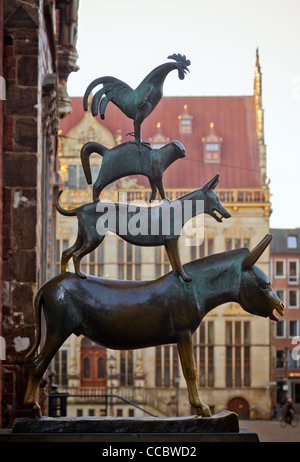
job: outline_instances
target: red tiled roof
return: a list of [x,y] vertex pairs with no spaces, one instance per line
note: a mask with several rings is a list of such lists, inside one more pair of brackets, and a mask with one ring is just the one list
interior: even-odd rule
[[[178,140],[184,145],[186,152],[186,158],[177,160],[164,172],[164,183],[166,188],[188,188],[195,189],[201,186],[216,173],[220,174],[219,188],[257,188],[261,187],[257,138],[256,133],[256,120],[254,96],[231,96],[197,97],[191,96],[187,97],[163,97],[157,106],[147,119],[143,122],[141,131],[142,139],[147,140],[155,135],[157,130],[156,125],[160,121],[162,133],[171,140]],[[125,116],[113,103],[109,103],[106,109],[105,120],[101,120],[99,115],[97,118],[101,124],[105,125],[114,135],[117,130],[121,130],[123,142],[133,138],[125,135],[133,130],[133,121]],[[202,138],[209,134],[211,121],[213,122],[215,134],[222,138],[221,159],[221,164],[208,163],[203,161],[203,153]],[[61,128],[65,136],[71,128],[79,123],[84,115],[81,97],[71,98],[73,111],[61,121]],[[187,112],[193,116],[193,134],[179,134],[179,128],[178,116],[184,114],[184,105],[187,105]],[[148,187],[150,183],[139,176],[139,183]]]

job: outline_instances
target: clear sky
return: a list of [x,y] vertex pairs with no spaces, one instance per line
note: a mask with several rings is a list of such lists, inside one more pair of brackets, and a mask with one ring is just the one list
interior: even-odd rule
[[265,116],[265,142],[267,146],[267,174],[270,179],[273,213],[270,220],[270,227],[287,228],[300,227],[300,0],[124,0],[81,0],[79,10],[79,25],[77,46],[79,71],[70,75],[67,92],[72,96],[82,96],[88,84],[96,77],[111,75],[123,80],[134,88],[154,67],[167,61],[167,56],[174,53],[185,54],[191,61],[190,72],[184,81],[180,81],[176,73],[170,73],[164,84],[164,96],[253,95],[255,60],[255,51],[258,46],[262,75],[263,105]]

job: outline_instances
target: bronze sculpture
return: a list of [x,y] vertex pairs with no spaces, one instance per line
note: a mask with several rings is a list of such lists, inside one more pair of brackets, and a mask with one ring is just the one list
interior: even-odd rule
[[[170,203],[166,202],[151,207],[142,205],[136,206],[123,203],[106,203],[101,201],[83,205],[73,210],[66,210],[59,204],[60,191],[56,197],[55,205],[58,212],[65,216],[77,216],[78,222],[78,233],[76,241],[71,247],[63,252],[61,262],[61,272],[66,271],[68,260],[73,257],[75,272],[80,277],[87,277],[80,270],[80,262],[83,257],[94,250],[103,240],[107,231],[112,231],[131,244],[143,246],[165,246],[171,265],[185,281],[190,281],[190,277],[185,272],[180,261],[178,246],[178,240],[184,223],[200,212],[197,201],[203,201],[203,213],[207,213],[220,223],[223,218],[229,218],[230,214],[220,202],[219,198],[214,189],[219,181],[218,173],[201,188],[176,199]],[[135,216],[145,219],[146,229],[140,230],[138,234],[131,232],[129,224]],[[184,213],[185,202],[190,202],[191,208],[190,214]],[[107,216],[110,212],[113,219],[106,224]],[[164,232],[163,221],[167,221],[166,231]],[[180,213],[176,214],[176,207]],[[175,208],[174,214],[170,211]],[[104,213],[102,218],[100,210]]]
[[[153,110],[161,99],[164,79],[171,70],[178,69],[179,78],[183,79],[190,63],[185,56],[171,55],[176,63],[166,63],[153,70],[135,90],[114,77],[103,77],[91,82],[84,95],[84,109],[87,110],[87,101],[92,88],[101,83],[104,87],[93,96],[92,115],[97,115],[99,102],[101,119],[110,100],[124,112],[126,116],[134,120],[135,140],[118,146],[110,150],[95,142],[86,143],[81,149],[81,158],[87,181],[91,183],[89,157],[92,152],[96,152],[104,157],[98,177],[93,186],[93,202],[73,210],[66,210],[59,204],[60,191],[56,199],[57,210],[64,215],[78,217],[78,237],[73,246],[63,252],[61,260],[61,274],[44,284],[39,290],[35,299],[36,339],[26,356],[32,363],[24,403],[32,407],[36,415],[40,415],[40,409],[36,399],[37,390],[41,379],[54,355],[71,334],[83,335],[108,348],[124,350],[177,343],[182,368],[187,386],[190,404],[195,407],[198,415],[208,418],[211,414],[209,407],[201,401],[198,391],[192,337],[207,312],[224,303],[233,302],[239,303],[243,309],[252,314],[277,320],[273,310],[277,310],[280,315],[284,315],[284,305],[274,292],[267,277],[255,264],[273,237],[267,234],[251,252],[245,248],[213,255],[182,265],[179,258],[178,245],[179,232],[175,230],[175,220],[169,215],[169,233],[164,234],[159,226],[159,233],[152,233],[148,226],[145,233],[133,234],[129,229],[127,221],[144,211],[148,218],[152,213],[160,225],[163,214],[177,201],[169,203],[166,197],[163,182],[163,173],[172,162],[186,155],[181,142],[173,141],[159,150],[152,149],[149,143],[141,142],[140,131],[142,122]],[[151,201],[155,198],[158,189],[164,202],[156,206],[142,206],[130,211],[128,204],[111,204],[116,212],[116,227],[113,231],[119,233],[127,241],[136,245],[147,246],[165,245],[173,270],[165,276],[153,281],[120,281],[86,275],[80,272],[80,259],[93,250],[102,242],[109,227],[106,223],[107,203],[100,201],[98,197],[105,186],[121,177],[137,173],[145,175],[149,179],[152,190]],[[204,207],[202,211],[209,214],[218,221],[230,217],[214,190],[219,181],[218,173],[202,187],[178,199],[178,203],[191,202],[194,217],[197,212],[196,202],[202,199]],[[41,319],[42,309],[46,323],[46,338],[40,354],[34,357],[41,341]],[[75,273],[66,272],[67,262],[73,257]],[[124,216],[126,233],[120,233],[120,225],[124,226]],[[185,221],[179,221],[180,229]]]
[[163,181],[163,173],[175,160],[185,157],[185,150],[183,145],[178,141],[173,141],[158,149],[152,149],[150,145],[144,144],[140,148],[143,155],[141,157],[136,143],[131,141],[115,146],[111,150],[96,142],[89,142],[83,145],[81,152],[81,160],[87,183],[92,185],[91,169],[90,171],[89,157],[92,153],[96,153],[102,156],[103,158],[98,176],[93,186],[93,201],[97,199],[105,187],[115,181],[126,176],[133,175],[145,175],[149,180],[152,191],[150,202],[156,198],[157,188],[162,199],[166,199]]
[[[84,110],[87,111],[88,105],[88,98],[92,90],[101,83],[104,87],[93,96],[92,105],[92,112],[93,116],[97,116],[99,101],[100,103],[100,113],[101,119],[105,119],[105,111],[107,104],[111,101],[129,118],[134,120],[134,134],[135,138],[140,148],[141,140],[141,125],[144,120],[152,112],[159,102],[162,96],[164,80],[172,70],[178,70],[179,79],[183,80],[191,62],[187,60],[185,55],[177,54],[169,55],[167,59],[173,59],[175,62],[164,63],[153,70],[147,75],[135,90],[120,80],[110,76],[101,77],[94,80],[88,87],[84,95],[83,102]],[[105,94],[104,98],[101,97]]]
[[155,281],[122,281],[105,279],[89,276],[84,280],[71,273],[63,273],[44,284],[38,292],[35,301],[35,312],[37,327],[35,343],[27,354],[27,358],[32,358],[39,346],[41,337],[41,312],[43,308],[47,329],[47,333],[43,349],[33,360],[24,403],[31,406],[39,413],[39,406],[36,400],[36,394],[41,379],[54,355],[65,341],[72,333],[86,336],[95,342],[112,349],[136,349],[165,344],[177,343],[183,372],[187,385],[190,404],[196,408],[197,414],[206,417],[211,415],[209,407],[201,401],[198,391],[193,350],[192,336],[206,314],[220,304],[232,301],[240,304],[245,311],[256,315],[277,320],[273,310],[283,315],[284,305],[272,289],[269,279],[255,263],[271,241],[272,235],[266,235],[251,253],[245,248],[217,254],[186,264],[187,272],[192,275],[192,282],[188,284],[180,280],[173,271]]

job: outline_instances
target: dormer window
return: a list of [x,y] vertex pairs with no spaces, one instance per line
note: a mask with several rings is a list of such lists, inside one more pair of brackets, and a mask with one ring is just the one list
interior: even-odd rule
[[191,134],[193,131],[193,116],[188,113],[187,109],[187,105],[184,105],[184,113],[178,116],[179,125],[178,130],[179,128],[179,133],[184,134]]
[[156,128],[158,129],[157,130],[154,136],[150,138],[149,139],[150,145],[151,143],[153,149],[159,149],[167,144],[170,140],[170,138],[166,136],[162,133],[161,126],[160,122],[158,122]]
[[203,156],[204,162],[216,163],[220,163],[221,161],[221,148],[222,138],[216,135],[214,131],[214,124],[213,121],[210,125],[210,131],[208,135],[208,136],[202,138],[203,146]]

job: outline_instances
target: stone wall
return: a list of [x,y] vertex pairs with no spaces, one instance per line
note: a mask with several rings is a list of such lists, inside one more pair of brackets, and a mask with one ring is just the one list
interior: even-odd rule
[[[3,210],[1,214],[3,221],[1,236],[3,240],[2,309],[0,313],[0,334],[4,337],[6,344],[6,356],[1,368],[3,377],[2,402],[2,427],[9,427],[16,417],[30,415],[31,411],[25,408],[23,403],[28,377],[29,365],[25,360],[25,352],[33,342],[35,329],[33,306],[34,295],[38,287],[51,277],[51,254],[53,254],[53,240],[51,235],[53,228],[53,192],[57,184],[57,175],[56,139],[59,115],[58,102],[59,73],[58,52],[60,37],[55,34],[57,30],[64,30],[56,24],[58,16],[56,8],[70,8],[70,2],[64,1],[55,2],[46,0],[33,0],[26,2],[19,0],[12,0],[4,3],[3,12],[0,16],[4,26],[0,28],[3,33],[3,73],[6,83],[6,99],[3,105],[3,138],[3,157],[3,172],[0,177],[3,182],[0,188],[3,193]],[[72,49],[72,61],[76,50]],[[79,3],[74,1],[75,7]]]

